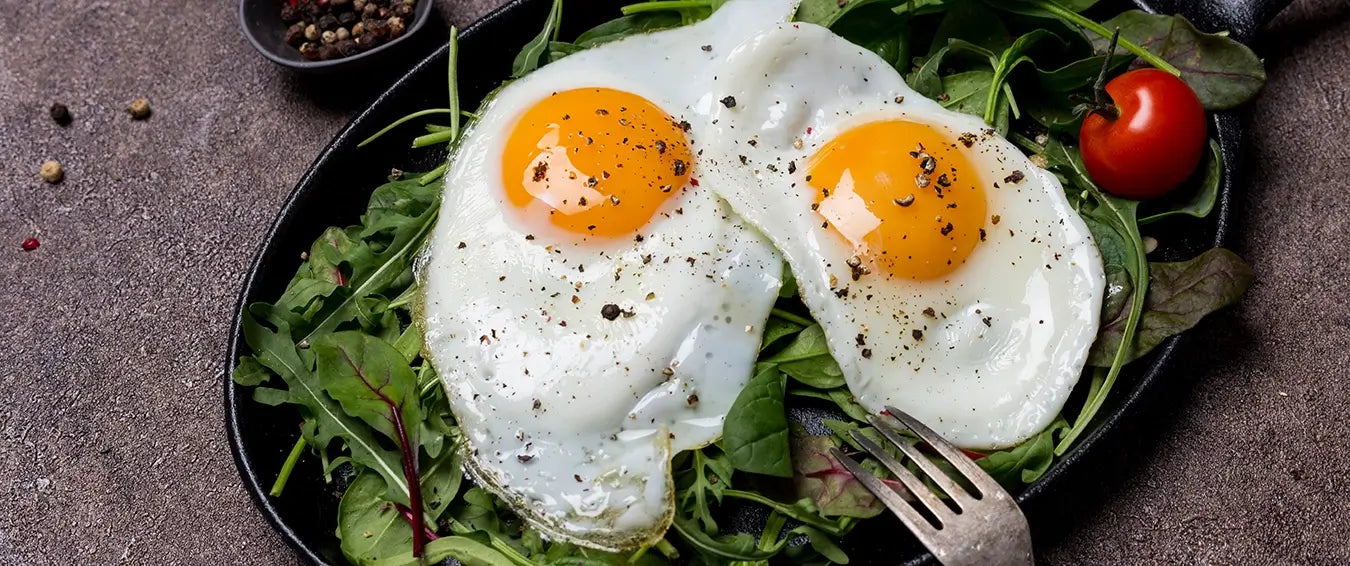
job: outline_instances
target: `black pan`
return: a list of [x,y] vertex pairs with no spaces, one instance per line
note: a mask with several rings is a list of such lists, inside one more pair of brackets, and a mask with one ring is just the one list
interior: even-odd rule
[[[261,243],[239,297],[225,364],[227,369],[224,383],[226,426],[234,458],[248,492],[263,515],[303,560],[316,565],[346,565],[334,534],[341,481],[331,487],[322,480],[316,459],[304,455],[289,481],[283,498],[271,498],[266,494],[297,435],[298,415],[290,408],[274,408],[254,402],[248,389],[235,385],[228,377],[238,357],[250,353],[240,330],[240,317],[247,304],[279,298],[298,265],[299,256],[327,226],[353,224],[364,210],[371,191],[383,181],[390,166],[411,171],[430,170],[444,161],[441,150],[407,150],[406,129],[358,151],[357,142],[411,110],[444,106],[447,52],[442,47],[415,66],[336,136],[305,173],[287,199]],[[1179,359],[1186,340],[1182,337],[1168,340],[1151,357],[1131,365],[1091,430],[1048,473],[1017,496],[1038,535],[1062,530],[1083,509],[1079,495],[1101,472],[1103,457],[1156,398],[1167,381],[1186,369]],[[468,108],[508,76],[513,57],[531,30],[540,28],[550,0],[515,0],[468,28],[461,36],[460,90]],[[1211,127],[1225,155],[1224,177],[1215,211],[1205,221],[1185,221],[1164,227],[1163,246],[1157,253],[1163,260],[1187,258],[1227,241],[1241,159],[1243,135],[1240,119],[1232,113],[1214,115]],[[1204,30],[1230,30],[1236,38],[1249,42],[1289,0],[1136,0],[1144,10],[1184,14]],[[855,564],[923,563],[933,561],[915,541],[893,535],[901,525],[872,521],[877,534],[860,529],[844,543]],[[570,3],[564,19],[564,37],[614,17],[623,0]],[[759,518],[748,508],[736,513],[734,525],[753,525]]]

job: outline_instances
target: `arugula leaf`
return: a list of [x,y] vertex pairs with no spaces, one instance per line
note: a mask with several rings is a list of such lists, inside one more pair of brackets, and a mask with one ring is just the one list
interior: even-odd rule
[[[1262,88],[1267,78],[1263,63],[1248,47],[1224,34],[1207,34],[1199,31],[1182,16],[1159,15],[1131,9],[1102,24],[1108,29],[1120,28],[1121,35],[1176,66],[1181,72],[1181,77],[1193,88],[1206,110],[1227,110],[1251,100]],[[1098,37],[1093,40],[1099,49],[1107,49],[1110,39]]]
[[[1213,248],[1188,261],[1169,263],[1150,263],[1149,273],[1151,281],[1136,337],[1125,351],[1125,361],[1132,361],[1146,354],[1167,338],[1193,328],[1206,315],[1236,302],[1250,286],[1253,278],[1251,268],[1233,252],[1222,248]],[[1109,319],[1104,319],[1099,335],[1090,352],[1088,364],[1100,366],[1109,365],[1116,349],[1122,342],[1123,325],[1122,312]]]
[[407,553],[412,545],[412,531],[397,509],[381,497],[388,489],[379,474],[367,472],[359,475],[348,487],[339,504],[337,533],[343,555],[353,564],[368,565],[381,559]]
[[1054,436],[1070,428],[1067,422],[1060,416],[1046,429],[1020,445],[1010,449],[992,452],[975,461],[981,468],[1006,488],[1012,490],[1019,489],[1022,485],[1032,483],[1041,477],[1049,469],[1054,459]]
[[[1040,87],[1048,91],[1064,93],[1082,91],[1091,86],[1100,72],[1105,59],[1107,55],[1102,54],[1080,59],[1053,69],[1045,70],[1037,66],[1037,75]],[[1108,66],[1108,74],[1114,74],[1133,60],[1135,56],[1127,54],[1113,54],[1111,62]],[[1065,101],[1065,109],[1072,109],[1073,105]]]
[[512,78],[521,78],[539,67],[541,57],[547,53],[550,41],[557,41],[562,13],[562,0],[553,0],[549,13],[539,34],[524,46],[513,62]]
[[770,367],[752,378],[733,403],[725,418],[723,432],[723,448],[732,466],[741,471],[783,477],[792,477],[792,469],[788,439],[788,423],[784,401],[783,377],[777,368]]
[[359,300],[377,293],[400,290],[412,282],[413,252],[422,245],[434,225],[439,213],[439,187],[424,187],[413,179],[382,184],[372,195],[368,212],[361,218],[365,228],[354,230],[362,240],[354,241],[348,231],[331,229],[324,234],[335,239],[317,243],[312,249],[320,253],[310,255],[310,269],[319,268],[332,273],[341,289],[323,302],[322,308],[314,312],[302,343],[312,342],[319,335],[333,331],[341,323],[355,319],[361,313],[357,304]]
[[837,446],[829,436],[808,436],[804,430],[795,427],[792,442],[793,481],[797,496],[808,498],[815,503],[823,516],[841,516],[868,518],[879,515],[885,507],[845,468],[828,451]]
[[[1217,201],[1220,185],[1222,180],[1223,158],[1220,146],[1217,141],[1210,139],[1209,150],[1205,161],[1197,173],[1199,180],[1190,193],[1175,193],[1150,204],[1150,210],[1160,206],[1162,211],[1139,219],[1142,226],[1171,216],[1184,215],[1200,218],[1208,216]],[[1185,200],[1178,201],[1178,197],[1184,197]]]
[[272,373],[252,356],[241,356],[238,364],[234,370],[232,376],[233,381],[242,386],[258,386],[270,380]]
[[702,532],[715,533],[719,530],[711,511],[712,503],[720,503],[725,491],[733,476],[734,470],[728,458],[714,447],[706,447],[702,449],[690,451],[684,463],[675,474],[676,496],[682,510],[692,515],[702,527]]
[[371,566],[418,566],[429,563],[436,563],[452,558],[465,566],[519,566],[500,551],[466,536],[451,536],[436,539],[427,544],[425,557],[421,558],[406,553],[373,562]]
[[754,537],[744,533],[716,536],[707,533],[677,513],[671,527],[687,542],[697,550],[714,558],[715,563],[723,563],[727,561],[746,561],[753,562],[764,561],[774,557],[786,543],[786,538],[766,549],[758,548]]
[[330,396],[339,401],[347,414],[361,419],[396,442],[402,454],[402,467],[408,489],[409,505],[413,519],[413,555],[421,556],[424,544],[422,528],[423,508],[418,470],[419,434],[422,415],[415,375],[407,364],[406,358],[392,346],[379,338],[358,332],[341,332],[321,337],[314,345],[318,368],[316,374],[320,383]]

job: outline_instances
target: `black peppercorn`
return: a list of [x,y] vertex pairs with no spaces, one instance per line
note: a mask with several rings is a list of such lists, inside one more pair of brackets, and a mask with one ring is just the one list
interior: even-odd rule
[[327,60],[335,59],[341,57],[341,55],[335,46],[331,44],[323,44],[318,49],[320,59]]
[[369,50],[381,44],[381,39],[370,33],[364,33],[355,40],[358,47],[363,50]]
[[68,126],[72,121],[72,117],[68,109],[65,105],[58,103],[52,105],[49,112],[52,119],[59,125],[63,127]]
[[285,42],[292,46],[297,47],[306,41],[306,36],[305,32],[306,26],[304,22],[296,22],[289,27],[285,33],[284,38]]
[[318,19],[317,24],[320,29],[326,31],[333,30],[340,26],[338,19],[332,14],[325,14]]
[[349,11],[345,11],[338,14],[337,18],[340,25],[344,27],[348,27],[357,22],[359,17],[353,12]]
[[283,4],[280,14],[283,23],[293,23],[299,21],[302,17],[300,9],[298,7],[287,4]]
[[348,57],[356,54],[360,52],[360,50],[356,42],[350,39],[346,39],[339,41],[334,45],[342,57]]

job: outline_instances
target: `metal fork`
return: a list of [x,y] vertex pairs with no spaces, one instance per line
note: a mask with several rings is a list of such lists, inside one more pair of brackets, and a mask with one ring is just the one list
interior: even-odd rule
[[[990,476],[960,451],[922,423],[893,407],[887,406],[886,411],[891,420],[872,415],[870,422],[893,446],[903,452],[950,500],[944,501],[926,486],[923,481],[880,446],[856,430],[851,431],[852,438],[892,473],[914,497],[914,504],[837,449],[832,449],[832,455],[895,514],[937,559],[946,566],[983,565],[1034,565],[1029,525],[1015,500]],[[912,431],[950,463],[976,492],[969,492],[941,470],[925,455],[899,435],[888,420],[895,421]]]

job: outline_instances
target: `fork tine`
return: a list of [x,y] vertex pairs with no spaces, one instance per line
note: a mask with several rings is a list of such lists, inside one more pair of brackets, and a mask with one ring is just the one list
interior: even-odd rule
[[898,461],[880,447],[857,430],[853,430],[850,434],[859,444],[896,476],[899,481],[943,524],[950,519],[952,512],[927,486],[924,482]]
[[931,540],[937,533],[936,529],[915,509],[896,492],[852,459],[844,454],[837,448],[832,447],[829,452],[838,461],[861,483],[904,523],[907,528],[927,546]]
[[954,481],[915,446],[911,445],[878,416],[873,416],[868,419],[879,432],[919,466],[932,481],[955,502],[964,509],[968,506],[961,504],[970,502],[968,492]]
[[981,492],[981,496],[990,493],[989,485],[993,480],[976,464],[968,457],[928,427],[914,418],[892,406],[885,406],[887,413],[912,431],[941,455],[956,469]]

